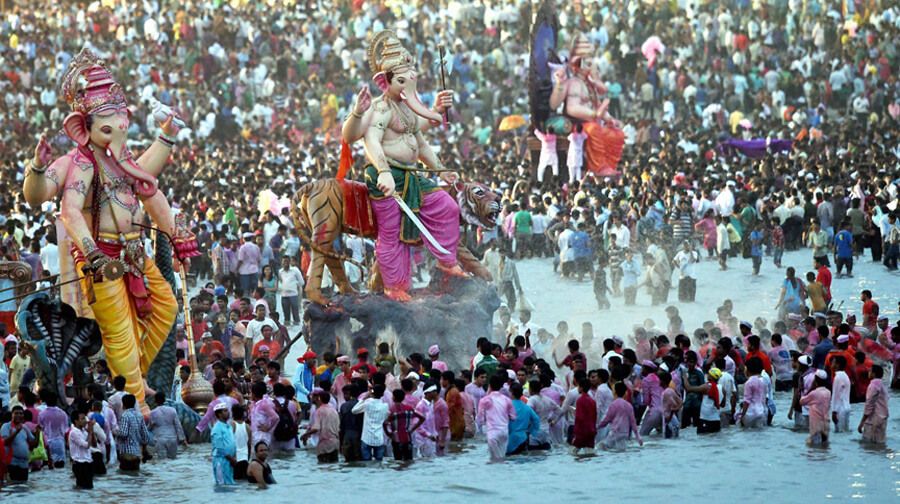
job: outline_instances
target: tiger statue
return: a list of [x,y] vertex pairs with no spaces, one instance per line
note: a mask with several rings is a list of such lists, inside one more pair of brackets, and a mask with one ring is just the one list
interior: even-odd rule
[[[322,276],[327,265],[335,285],[341,294],[351,294],[355,292],[348,279],[343,267],[343,261],[352,261],[349,257],[336,253],[333,249],[333,242],[342,232],[375,239],[377,231],[365,184],[360,182],[330,178],[307,183],[294,194],[291,201],[291,215],[302,241],[310,248],[311,260],[305,292],[307,299],[325,306],[328,302],[321,293]],[[494,229],[501,208],[498,195],[482,184],[457,182],[447,190],[456,200],[459,206],[461,223],[474,225],[489,229]],[[491,274],[472,253],[462,240],[457,248],[457,259],[463,270],[487,281],[492,281]],[[370,290],[378,291],[380,284],[376,267],[369,285],[375,287]]]

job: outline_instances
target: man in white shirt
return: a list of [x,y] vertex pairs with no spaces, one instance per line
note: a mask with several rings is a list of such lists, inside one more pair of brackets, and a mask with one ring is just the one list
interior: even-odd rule
[[245,337],[250,339],[253,346],[262,339],[262,327],[267,326],[274,328],[279,326],[270,318],[266,316],[267,310],[266,306],[264,302],[260,302],[255,307],[255,318],[247,323],[246,335]]
[[299,268],[293,265],[294,259],[288,256],[283,256],[281,260],[282,266],[278,273],[278,294],[281,298],[282,311],[284,314],[284,323],[289,326],[302,323],[299,315],[300,295],[305,283]]
[[575,232],[568,226],[558,235],[557,242],[559,250],[560,266],[560,271],[563,277],[567,277],[574,272],[574,250],[569,247],[570,238]]
[[97,436],[104,436],[102,429],[97,429],[94,420],[87,421],[85,412],[75,412],[73,420],[73,425],[69,432],[68,438],[70,454],[72,460],[73,470],[76,480],[76,486],[81,489],[93,489],[93,479],[94,473],[92,464],[93,460],[90,449],[97,444]]
[[677,253],[673,259],[674,264],[679,268],[680,276],[678,290],[679,302],[693,302],[696,294],[696,265],[700,259],[699,254],[694,250],[690,241],[685,240],[683,244],[683,248]]
[[[831,406],[832,420],[834,423],[835,432],[850,432],[849,419],[851,410],[850,403],[850,390],[851,384],[848,376],[845,370],[847,363],[843,355],[837,355],[831,359],[830,363],[833,376]],[[850,339],[847,335],[842,335],[837,339],[840,343],[842,338]]]
[[613,214],[608,225],[607,230],[608,234],[616,234],[616,245],[624,249],[629,248],[630,242],[630,230],[621,223],[621,219],[618,214]]
[[40,257],[43,269],[51,275],[59,274],[59,255],[55,237],[47,237],[47,243],[41,248]]
[[362,461],[376,460],[381,461],[385,450],[385,439],[383,425],[389,414],[388,403],[384,402],[383,397],[385,390],[385,385],[379,384],[373,387],[371,395],[366,399],[353,406],[351,413],[356,414],[364,413],[361,440]]

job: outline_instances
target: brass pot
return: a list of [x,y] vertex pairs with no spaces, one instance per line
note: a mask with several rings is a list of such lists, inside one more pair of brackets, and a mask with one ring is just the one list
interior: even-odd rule
[[204,378],[201,372],[195,369],[187,381],[182,384],[182,398],[185,404],[201,414],[205,413],[210,403],[215,397],[211,383]]

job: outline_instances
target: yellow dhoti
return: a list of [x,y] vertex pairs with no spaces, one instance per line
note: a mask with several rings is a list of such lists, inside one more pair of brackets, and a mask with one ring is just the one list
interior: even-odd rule
[[[106,359],[113,376],[124,376],[126,380],[126,392],[135,396],[145,417],[149,415],[149,409],[145,402],[144,376],[170,332],[176,317],[178,306],[170,284],[165,280],[152,259],[147,258],[144,262],[143,274],[151,299],[150,313],[143,318],[139,318],[134,301],[130,295],[124,279],[105,280],[92,284],[96,302],[91,305],[94,317],[100,328]],[[76,261],[76,270],[81,271],[82,261]]]

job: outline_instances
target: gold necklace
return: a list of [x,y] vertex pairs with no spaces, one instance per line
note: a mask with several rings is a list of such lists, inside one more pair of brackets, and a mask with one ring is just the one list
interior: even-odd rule
[[416,120],[414,113],[411,120],[401,108],[398,102],[391,100],[390,102],[393,109],[398,113],[398,117],[405,131],[401,135],[407,145],[411,150],[416,151],[417,149],[417,142],[415,136],[415,129],[414,127]]

